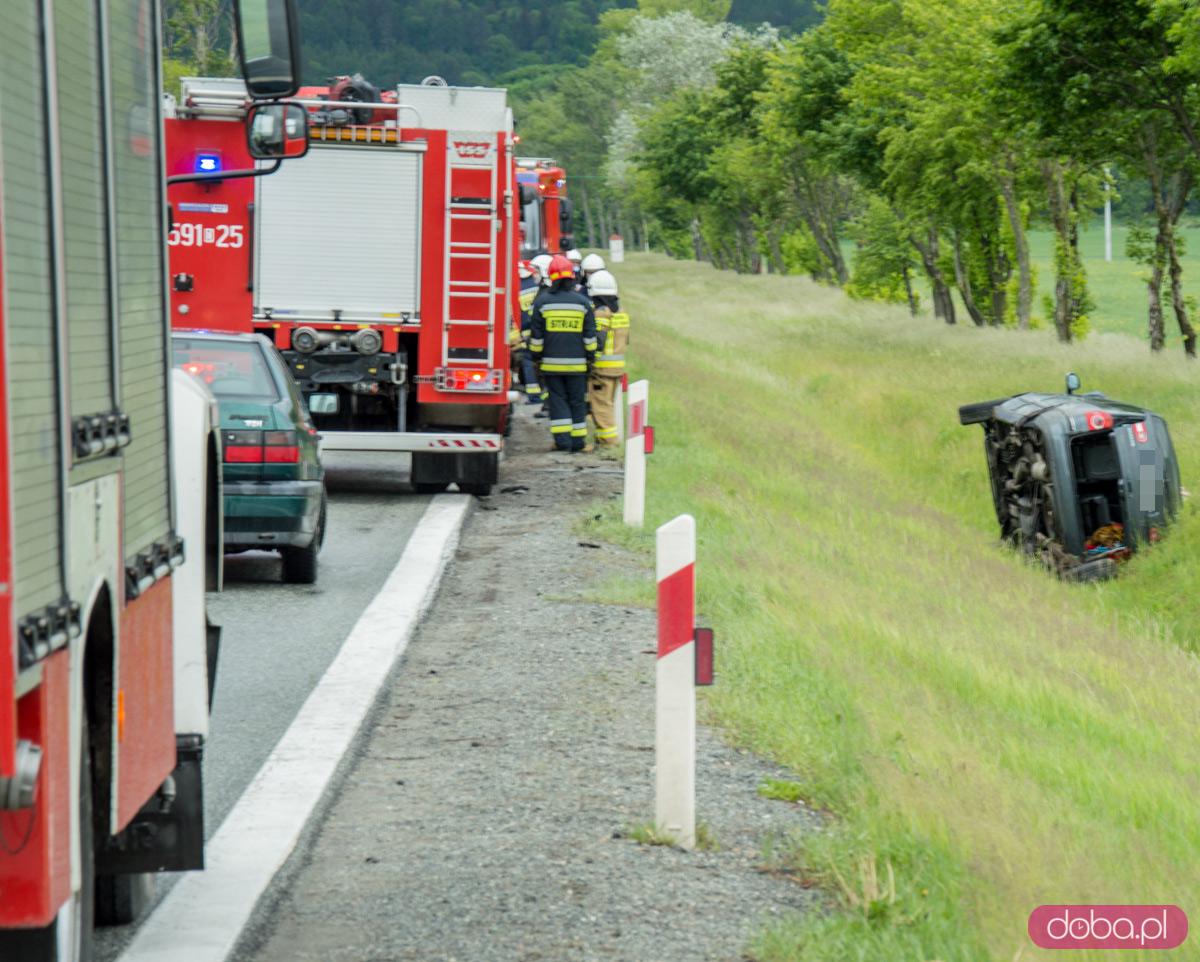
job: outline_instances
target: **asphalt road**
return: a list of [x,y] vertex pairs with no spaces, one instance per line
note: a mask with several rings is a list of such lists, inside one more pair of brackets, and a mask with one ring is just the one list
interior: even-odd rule
[[[318,583],[307,587],[281,583],[281,563],[275,554],[255,552],[226,557],[225,592],[209,597],[210,615],[223,629],[211,731],[205,758],[206,838],[213,835],[280,738],[340,648],[353,625],[393,569],[430,498],[413,494],[408,486],[407,456],[381,453],[337,453],[326,456],[329,524],[321,556]],[[98,930],[95,962],[113,962],[132,937],[135,926]],[[170,876],[158,879],[159,898],[170,888]]]

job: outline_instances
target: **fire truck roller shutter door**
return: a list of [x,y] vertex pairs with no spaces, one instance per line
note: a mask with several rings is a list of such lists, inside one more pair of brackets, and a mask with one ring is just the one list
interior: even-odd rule
[[152,121],[157,112],[158,93],[156,71],[148,68],[156,59],[154,14],[147,0],[109,0],[109,35],[115,200],[114,219],[118,250],[118,297],[122,407],[130,418],[132,441],[124,451],[124,551],[127,560],[165,537],[170,527],[169,467],[166,339],[165,238],[162,234],[165,189],[162,183],[161,126]]
[[51,268],[45,253],[50,248],[50,211],[45,178],[46,152],[42,134],[45,115],[44,86],[29,79],[42,76],[41,46],[36,4],[22,2],[5,11],[4,30],[0,32],[0,96],[6,104],[23,104],[22,108],[0,111],[0,135],[3,200],[5,313],[7,351],[14,564],[14,612],[19,618],[60,599],[62,592],[58,565],[61,543],[57,510],[56,405],[54,390],[53,313]]
[[[383,320],[384,313],[417,312],[420,304],[421,176],[422,153],[390,147],[323,146],[314,144],[306,157],[286,163],[270,177],[258,178],[255,310],[294,311],[306,318],[330,318],[337,309],[349,320],[359,318]],[[330,251],[353,258],[353,270],[342,273],[331,271]]]
[[114,408],[111,386],[111,344],[107,245],[95,242],[105,236],[105,187],[102,127],[103,111],[101,74],[98,54],[96,5],[57,0],[54,4],[57,53],[58,108],[63,190],[63,219],[66,262],[66,312],[69,335],[70,413],[73,417],[108,412]]

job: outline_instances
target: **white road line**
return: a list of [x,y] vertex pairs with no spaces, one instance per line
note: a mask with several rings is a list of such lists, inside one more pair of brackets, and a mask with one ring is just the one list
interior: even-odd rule
[[383,587],[361,615],[337,655],[281,739],[206,848],[206,870],[184,876],[142,926],[118,962],[226,962],[260,898],[287,859],[382,686],[436,592],[443,569],[454,550],[471,501],[468,497],[440,496],[433,499]]

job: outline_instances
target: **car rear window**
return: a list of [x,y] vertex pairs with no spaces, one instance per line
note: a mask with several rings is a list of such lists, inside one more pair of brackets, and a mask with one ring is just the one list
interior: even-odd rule
[[203,381],[218,397],[235,396],[276,400],[280,397],[279,392],[261,348],[257,343],[183,338],[175,337],[173,341],[174,365]]

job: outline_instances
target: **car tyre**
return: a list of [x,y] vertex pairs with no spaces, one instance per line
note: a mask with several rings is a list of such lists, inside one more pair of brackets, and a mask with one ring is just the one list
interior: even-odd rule
[[124,925],[134,922],[143,914],[153,901],[156,883],[156,875],[152,873],[137,873],[133,874],[101,875],[96,877],[95,898],[95,915],[97,925],[105,926]]
[[318,557],[324,538],[327,514],[325,497],[323,493],[317,529],[310,544],[303,548],[285,548],[282,552],[284,581],[290,584],[315,584],[318,577]]

